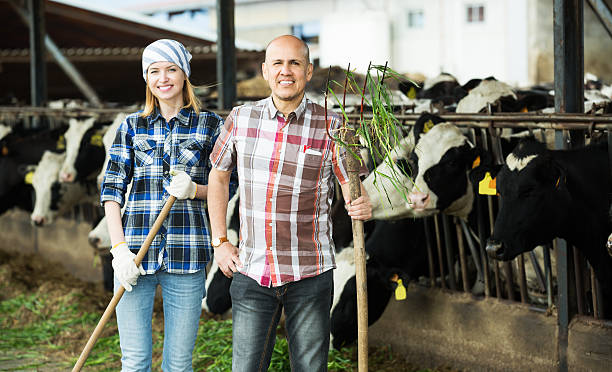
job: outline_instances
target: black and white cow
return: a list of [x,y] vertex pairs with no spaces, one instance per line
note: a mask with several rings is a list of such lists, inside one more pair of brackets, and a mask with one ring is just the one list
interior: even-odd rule
[[108,127],[101,122],[97,121],[93,116],[89,118],[79,119],[73,118],[69,119],[69,126],[64,135],[66,156],[63,164],[60,170],[60,182],[85,182],[87,178],[95,173],[96,176],[104,161],[105,151],[102,141],[102,136]]
[[61,215],[69,211],[76,205],[82,202],[88,197],[87,188],[83,185],[79,183],[60,183],[59,180],[60,169],[65,159],[65,153],[57,153],[50,151],[46,151],[37,165],[32,178],[32,184],[35,194],[35,202],[33,211],[31,215],[31,221],[36,226],[41,226],[53,223],[57,215]]
[[[368,308],[368,324],[372,325],[381,317],[397,285],[394,279],[399,277],[406,286],[412,280],[427,274],[427,254],[424,231],[424,224],[422,219],[407,218],[394,221],[377,221],[373,232],[367,239],[365,249],[369,256],[366,265]],[[337,256],[337,268],[334,273],[334,297],[331,313],[331,342],[334,348],[338,349],[351,343],[357,339],[357,311],[356,282],[353,249],[344,249]]]
[[611,174],[606,143],[595,144],[579,149],[563,151],[546,149],[544,145],[532,140],[524,140],[509,154],[503,167],[497,176],[497,190],[500,195],[500,209],[495,222],[494,232],[487,245],[487,252],[490,257],[502,260],[509,260],[542,244],[548,243],[556,237],[562,238],[582,252],[593,268],[607,300],[603,307],[608,318],[612,313],[612,258],[607,253],[605,247],[608,235],[612,229],[608,213],[612,188]]
[[65,126],[52,129],[34,130],[6,130],[4,136],[0,140],[0,214],[13,207],[17,207],[31,212],[33,208],[33,191],[31,183],[31,175],[46,151],[56,151],[62,134],[66,130]]

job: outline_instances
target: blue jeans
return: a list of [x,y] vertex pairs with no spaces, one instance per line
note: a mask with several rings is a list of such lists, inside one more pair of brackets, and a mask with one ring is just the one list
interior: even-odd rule
[[330,328],[330,313],[333,285],[333,274],[331,269],[322,274],[278,287],[262,287],[254,280],[240,273],[235,273],[230,289],[232,301],[233,335],[233,352],[232,371],[239,372],[267,371],[276,339],[276,330],[283,308],[285,312],[291,368],[295,372],[304,372],[327,371]]
[[[152,319],[154,300],[157,285],[161,286],[163,302],[164,322],[164,338],[162,371],[193,371],[192,362],[192,356],[198,329],[201,312],[201,303],[205,290],[205,270],[191,274],[171,274],[164,272],[141,276],[131,292],[126,291],[116,307],[116,311],[122,357],[122,371],[151,371],[152,365]],[[120,284],[115,277],[114,286],[116,291]]]

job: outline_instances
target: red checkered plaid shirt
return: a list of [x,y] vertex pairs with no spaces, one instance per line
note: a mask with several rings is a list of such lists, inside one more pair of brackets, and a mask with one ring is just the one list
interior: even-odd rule
[[[347,152],[327,135],[324,109],[304,97],[297,109],[286,118],[277,110],[270,97],[252,104],[234,108],[228,117],[210,156],[213,167],[226,171],[238,167],[240,198],[240,232],[239,255],[243,266],[240,272],[254,279],[262,286],[277,286],[320,274],[335,267],[334,249],[330,216],[334,187],[332,172],[341,184],[348,182],[345,158]],[[331,133],[341,125],[338,115],[329,111],[328,116]]]

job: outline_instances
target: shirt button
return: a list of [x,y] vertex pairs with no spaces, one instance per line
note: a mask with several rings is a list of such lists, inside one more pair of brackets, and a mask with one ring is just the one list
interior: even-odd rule
[[267,224],[271,227],[273,226],[273,223],[271,223]]

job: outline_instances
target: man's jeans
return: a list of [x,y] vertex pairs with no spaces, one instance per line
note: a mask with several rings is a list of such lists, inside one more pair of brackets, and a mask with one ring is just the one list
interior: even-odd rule
[[[165,271],[139,277],[136,285],[130,293],[126,291],[117,305],[116,310],[122,356],[122,371],[151,371],[152,347],[152,317],[155,293],[157,285],[161,286],[163,302],[164,322],[164,339],[162,371],[193,371],[192,362],[192,356],[198,329],[201,312],[201,303],[205,290],[205,270],[190,274],[170,274]],[[115,292],[120,284],[115,277]]]
[[266,371],[269,365],[276,338],[276,329],[284,306],[288,337],[289,353],[292,371],[299,372],[327,371],[330,329],[330,311],[333,286],[333,271],[330,270],[317,276],[286,284],[282,286],[269,288],[260,286],[256,281],[240,273],[235,273],[230,289],[232,301],[233,335],[233,372],[243,372]]

